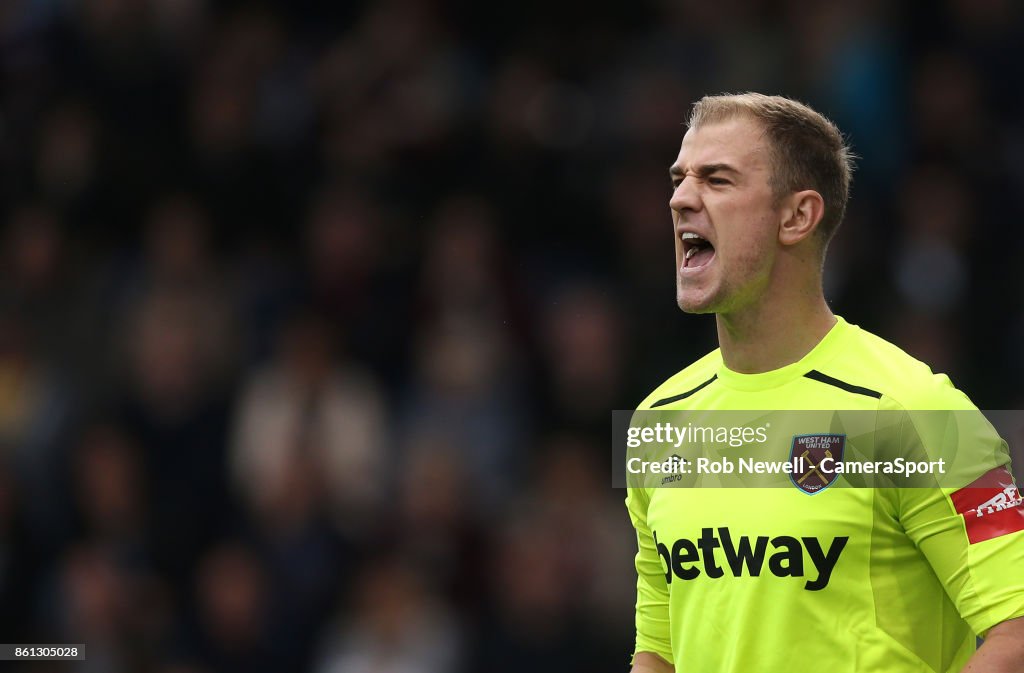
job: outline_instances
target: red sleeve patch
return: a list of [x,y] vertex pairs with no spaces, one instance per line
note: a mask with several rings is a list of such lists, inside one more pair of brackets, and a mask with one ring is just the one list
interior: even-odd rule
[[972,544],[1015,532],[1024,530],[1024,500],[1008,470],[1004,466],[989,471],[967,486],[952,493],[951,498],[957,512],[964,516],[969,542]]

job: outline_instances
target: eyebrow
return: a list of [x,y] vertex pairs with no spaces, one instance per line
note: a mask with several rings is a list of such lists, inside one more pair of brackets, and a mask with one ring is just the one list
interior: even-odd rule
[[[727,172],[738,175],[740,173],[737,169],[726,163],[717,163],[713,164],[706,164],[695,167],[694,172],[699,178],[704,178],[716,172]],[[674,178],[684,176],[685,174],[681,167],[674,163],[669,170],[670,177]]]

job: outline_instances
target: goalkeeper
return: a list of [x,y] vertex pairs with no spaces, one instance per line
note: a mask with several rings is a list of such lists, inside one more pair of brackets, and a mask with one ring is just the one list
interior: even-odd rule
[[[638,539],[635,673],[781,673],[820,668],[830,673],[1024,671],[1024,506],[1011,476],[1005,443],[989,427],[969,441],[996,461],[959,488],[825,488],[832,477],[819,472],[786,488],[739,489],[634,487],[627,490],[627,506]],[[685,313],[715,313],[719,348],[665,381],[640,405],[639,410],[783,410],[976,409],[951,382],[891,344],[833,314],[822,295],[822,268],[827,245],[843,218],[850,184],[851,156],[834,124],[806,106],[786,98],[748,94],[707,97],[696,103],[671,174],[677,301]],[[837,452],[837,434],[793,438]]]

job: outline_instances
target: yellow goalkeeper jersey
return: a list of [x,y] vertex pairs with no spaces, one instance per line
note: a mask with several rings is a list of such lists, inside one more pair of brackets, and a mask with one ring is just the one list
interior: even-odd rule
[[[1024,615],[1024,506],[1010,472],[1006,445],[986,421],[984,430],[968,441],[990,457],[989,468],[961,488],[804,488],[794,480],[790,488],[674,488],[646,486],[627,488],[626,504],[638,541],[635,652],[653,652],[672,662],[679,673],[786,673],[814,669],[829,673],[930,672],[959,671],[975,650],[977,637],[1004,620]],[[781,410],[976,409],[945,375],[939,375],[892,344],[841,319],[809,354],[796,363],[761,374],[739,374],[726,368],[717,349],[669,379],[637,408],[641,410]],[[793,443],[767,448],[785,454],[805,438],[787,437]]]

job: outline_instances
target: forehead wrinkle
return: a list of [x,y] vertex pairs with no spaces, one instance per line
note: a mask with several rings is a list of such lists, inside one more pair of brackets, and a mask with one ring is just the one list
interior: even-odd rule
[[[691,140],[699,133],[702,141],[697,160],[690,163],[709,164],[728,164],[741,173],[755,172],[759,169],[770,169],[772,162],[770,140],[767,136],[767,129],[754,118],[744,115],[704,124],[688,130],[680,149],[681,157],[687,144],[687,135]],[[756,136],[756,142],[739,144],[734,141],[740,135],[751,133]],[[716,132],[711,129],[726,127],[737,125],[741,128]],[[727,146],[725,155],[721,153],[723,144]],[[710,144],[710,157],[706,154]],[[712,131],[712,136],[708,136],[707,131]]]
[[[753,120],[749,122],[740,118],[699,126],[689,129],[683,137],[680,150],[687,146],[687,139],[691,145],[698,136],[702,146],[710,146],[717,149],[726,144],[730,151],[739,150],[748,150],[753,153],[762,149],[767,139],[767,130]],[[737,138],[745,141],[737,143]],[[745,142],[751,138],[755,142]],[[710,161],[708,163],[720,163]]]

